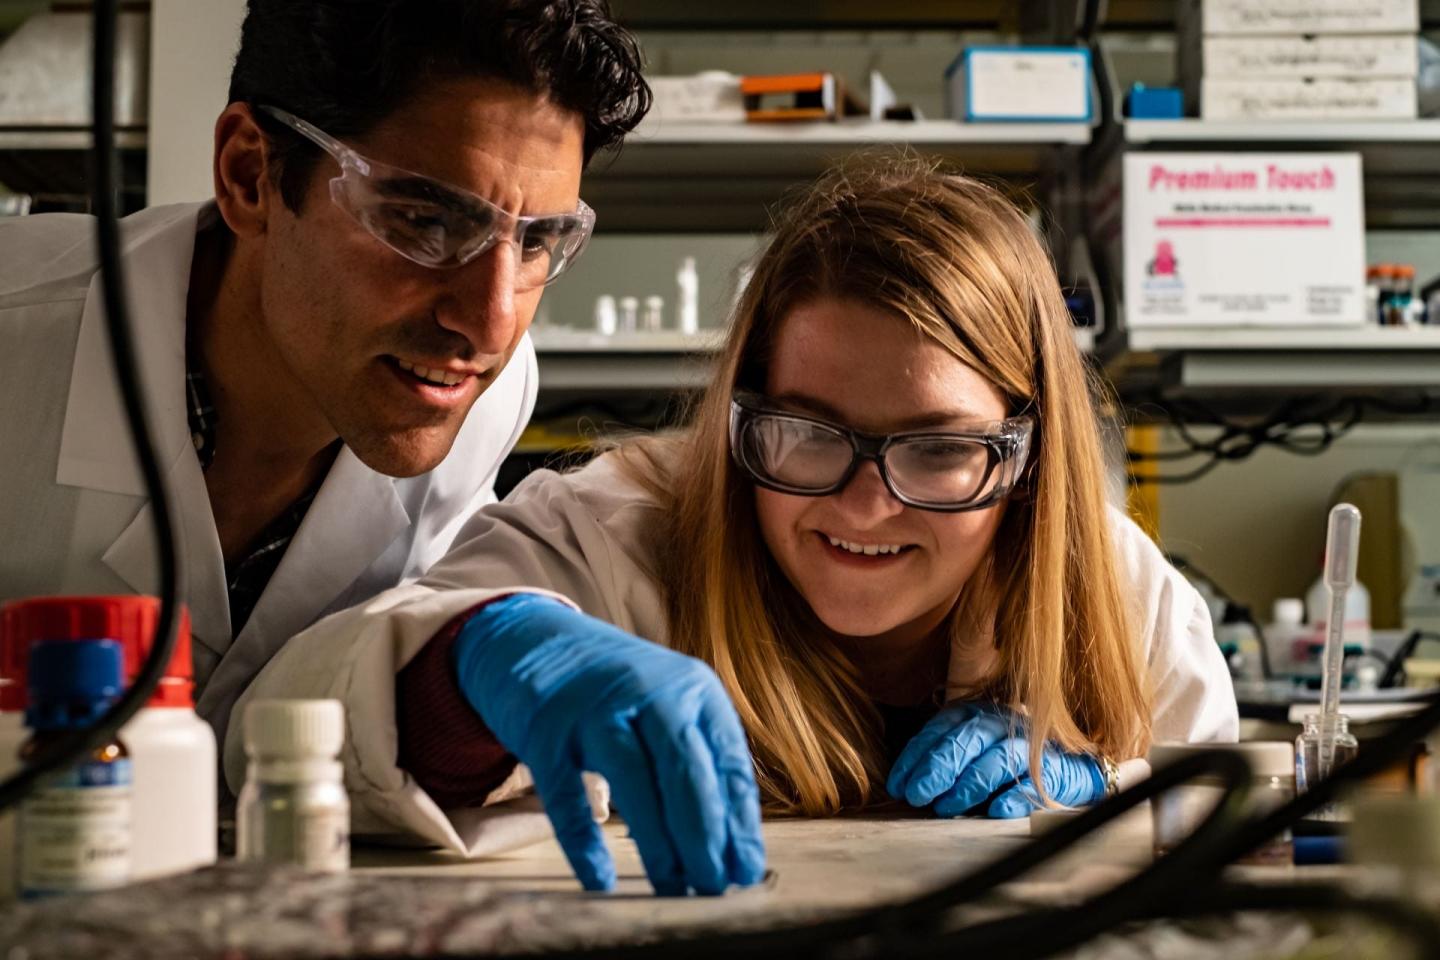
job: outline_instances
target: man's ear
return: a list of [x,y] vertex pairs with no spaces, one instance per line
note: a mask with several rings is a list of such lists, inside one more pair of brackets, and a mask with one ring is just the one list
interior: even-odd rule
[[268,139],[257,123],[249,104],[236,102],[229,105],[217,119],[214,132],[213,178],[217,207],[230,230],[237,236],[246,237],[263,234],[279,200],[279,193],[270,179],[269,164],[273,162]]

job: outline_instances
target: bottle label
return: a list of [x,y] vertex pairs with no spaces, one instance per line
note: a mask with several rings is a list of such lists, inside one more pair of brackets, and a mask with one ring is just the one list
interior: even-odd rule
[[124,758],[108,762],[89,761],[44,781],[21,805],[18,827],[20,893],[25,896],[102,889],[126,884],[131,875],[132,789],[133,777],[131,761]]
[[298,791],[272,785],[247,797],[242,795],[237,825],[239,829],[237,852],[240,860],[292,865],[315,872],[342,872],[349,868],[349,804],[310,803]]
[[349,840],[349,809],[325,809],[305,812],[300,818],[296,839],[296,861],[302,868],[322,872],[343,872],[349,868],[350,855]]

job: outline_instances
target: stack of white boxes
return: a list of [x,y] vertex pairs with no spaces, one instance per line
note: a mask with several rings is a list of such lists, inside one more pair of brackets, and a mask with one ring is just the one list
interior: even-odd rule
[[1417,115],[1418,32],[1419,20],[1418,0],[1182,0],[1177,31],[1179,71],[1188,113],[1209,120],[1293,120],[1414,119]]

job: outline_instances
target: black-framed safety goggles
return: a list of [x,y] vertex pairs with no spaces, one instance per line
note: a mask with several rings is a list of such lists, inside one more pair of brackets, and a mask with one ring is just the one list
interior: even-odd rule
[[733,460],[757,485],[778,492],[802,496],[827,496],[843,490],[864,460],[874,461],[889,492],[903,504],[930,511],[957,512],[982,509],[1010,495],[1024,472],[1034,428],[1033,418],[1023,415],[996,422],[974,425],[962,431],[870,434],[815,417],[777,409],[758,394],[740,391],[731,398],[730,445]]

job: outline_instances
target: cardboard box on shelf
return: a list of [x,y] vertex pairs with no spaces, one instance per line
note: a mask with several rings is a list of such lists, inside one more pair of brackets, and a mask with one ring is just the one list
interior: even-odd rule
[[1219,78],[1208,76],[1201,81],[1200,116],[1208,120],[1355,120],[1414,119],[1418,114],[1417,88],[1414,79],[1277,79]]
[[1364,227],[1360,156],[1352,153],[1137,153],[1124,156],[1124,285],[1127,326],[1360,326],[1366,322],[1364,299]]
[[653,95],[653,106],[645,120],[650,129],[665,124],[704,123],[744,123],[746,116],[740,76],[723,71],[706,71],[690,76],[654,76],[647,78]]
[[1201,64],[1204,75],[1217,78],[1273,78],[1292,79],[1329,77],[1354,79],[1367,78],[1415,78],[1418,72],[1418,44],[1414,34],[1344,35],[1258,37],[1208,36],[1203,38]]
[[1290,34],[1416,33],[1420,28],[1418,0],[1181,0],[1179,17],[1183,29],[1187,20],[1205,34]]
[[1043,121],[1088,122],[1092,115],[1090,56],[1087,49],[1070,47],[1009,47],[980,46],[967,48],[946,70],[948,114],[954,119],[964,121]]

